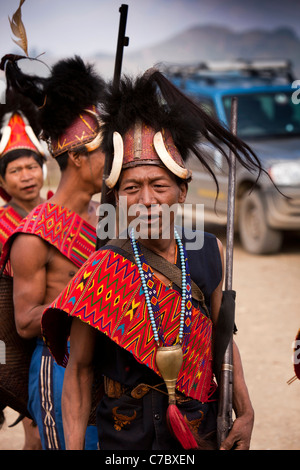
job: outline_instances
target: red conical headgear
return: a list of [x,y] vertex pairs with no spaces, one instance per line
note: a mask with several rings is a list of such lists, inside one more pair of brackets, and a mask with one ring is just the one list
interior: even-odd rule
[[20,112],[13,113],[7,113],[4,117],[4,123],[1,132],[2,135],[0,143],[0,158],[12,151],[21,149],[28,150],[38,153],[44,156],[45,155],[44,150],[38,139],[34,133],[32,128],[24,115]]

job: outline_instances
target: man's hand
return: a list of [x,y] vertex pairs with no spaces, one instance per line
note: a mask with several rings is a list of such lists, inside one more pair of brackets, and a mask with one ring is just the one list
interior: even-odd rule
[[226,439],[221,443],[220,450],[228,450],[232,449],[239,450],[249,450],[250,446],[250,442],[254,421],[254,412],[244,378],[243,370],[239,350],[234,340],[233,343],[233,407],[236,417],[231,430]]
[[231,430],[226,439],[221,443],[220,450],[249,450],[250,446],[250,442],[254,421],[254,413],[240,416],[234,422]]

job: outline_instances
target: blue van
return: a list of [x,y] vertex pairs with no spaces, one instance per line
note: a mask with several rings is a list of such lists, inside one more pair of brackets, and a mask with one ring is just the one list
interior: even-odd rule
[[[236,180],[235,229],[239,234],[242,245],[246,251],[256,254],[274,253],[280,251],[284,231],[300,231],[300,90],[296,90],[300,82],[293,79],[290,63],[283,61],[256,61],[248,62],[239,61],[231,63],[217,62],[201,64],[197,66],[169,66],[164,69],[165,75],[182,90],[228,127],[230,127],[230,118],[232,97],[238,97],[237,135],[252,148],[281,192],[290,198],[283,197],[275,188],[268,177],[263,176],[253,188],[257,176],[237,164]],[[199,162],[189,161],[193,174],[187,203],[204,203],[205,218],[213,213],[217,213],[219,223],[226,223],[227,205],[228,165],[222,154],[204,140],[201,145],[203,152],[208,152],[213,161],[220,188],[219,196],[215,206],[216,191],[215,183],[205,169],[201,169]]]

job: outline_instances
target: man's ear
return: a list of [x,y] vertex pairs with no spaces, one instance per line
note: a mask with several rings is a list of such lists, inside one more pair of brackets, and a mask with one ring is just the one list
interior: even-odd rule
[[119,195],[117,190],[116,189],[112,190],[114,191],[115,200],[117,207],[119,204]]
[[6,184],[5,179],[6,178],[3,178],[0,174],[0,187],[3,187],[5,189]]
[[68,155],[73,164],[77,167],[81,167],[82,163],[82,155],[78,152],[72,151],[68,151]]
[[179,199],[178,202],[180,203],[184,203],[187,195],[188,187],[187,183],[186,182],[182,182],[179,187],[180,189]]

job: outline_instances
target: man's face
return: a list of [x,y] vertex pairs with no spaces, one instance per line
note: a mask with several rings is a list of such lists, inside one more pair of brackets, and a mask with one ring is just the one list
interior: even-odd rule
[[9,163],[6,168],[5,178],[1,178],[1,184],[7,193],[17,202],[28,202],[33,201],[38,198],[41,189],[43,185],[43,172],[41,166],[36,161],[33,156],[23,156]]
[[[143,165],[124,170],[121,175],[117,197],[117,201],[126,200],[128,211],[127,224],[136,227],[139,238],[157,238],[161,237],[163,233],[169,233],[169,229],[173,229],[175,216],[173,211],[168,210],[170,207],[184,202],[186,197],[187,189],[186,185],[183,181],[179,186],[174,177],[167,169],[154,165]],[[132,222],[138,217],[139,226]],[[168,228],[167,232],[163,231]]]

